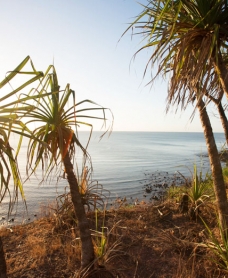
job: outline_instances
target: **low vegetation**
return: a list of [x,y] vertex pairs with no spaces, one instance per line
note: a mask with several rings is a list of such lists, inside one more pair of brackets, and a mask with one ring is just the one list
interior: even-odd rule
[[[228,277],[228,243],[226,235],[221,238],[219,221],[216,213],[213,195],[207,195],[211,188],[209,175],[203,178],[201,174],[197,175],[196,167],[191,185],[187,184],[181,187],[172,186],[167,190],[166,195],[162,200],[155,203],[141,202],[130,206],[127,201],[121,203],[117,202],[110,208],[99,210],[95,208],[87,212],[92,236],[95,254],[94,269],[84,270],[83,274],[79,272],[81,252],[78,227],[69,193],[65,198],[61,195],[61,202],[50,210],[49,214],[33,222],[28,224],[2,228],[0,234],[4,244],[8,273],[8,277],[38,277],[42,278],[47,277],[121,277],[125,278],[130,277],[171,277]],[[188,211],[181,211],[181,202],[184,195],[188,195]],[[197,217],[193,219],[189,213],[192,209],[197,212]],[[199,186],[197,198],[193,200],[193,194]],[[201,185],[205,190],[199,191]],[[207,191],[204,187],[207,183]],[[223,173],[227,173],[226,168]]]

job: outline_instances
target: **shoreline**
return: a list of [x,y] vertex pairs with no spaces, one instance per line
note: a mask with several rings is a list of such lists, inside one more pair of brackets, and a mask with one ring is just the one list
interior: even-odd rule
[[[140,186],[139,187],[140,191],[138,190],[133,194],[118,195],[109,191],[105,189],[101,190],[105,194],[106,192],[106,199],[104,195],[102,195],[104,204],[109,208],[118,204],[126,204],[133,205],[137,204],[144,203],[152,204],[157,201],[162,200],[164,194],[167,189],[173,185],[181,186],[189,179],[184,177],[180,173],[174,174],[170,174],[165,171],[156,171],[150,174],[148,172],[144,174],[144,179],[139,182]],[[5,227],[3,226],[11,227],[17,225],[21,225],[25,224],[30,223],[36,220],[51,214],[55,211],[57,206],[57,199],[59,203],[59,197],[63,195],[61,194],[57,197],[52,200],[53,201],[48,200],[45,202],[40,204],[36,210],[31,209],[26,212],[25,208],[21,207],[17,208],[17,213],[12,213],[8,219],[7,214],[3,215],[0,221],[0,226]]]

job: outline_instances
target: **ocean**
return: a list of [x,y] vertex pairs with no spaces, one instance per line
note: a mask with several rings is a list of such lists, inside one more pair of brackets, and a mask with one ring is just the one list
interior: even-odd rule
[[[178,178],[191,177],[194,164],[205,174],[210,171],[210,167],[203,133],[161,132],[112,132],[110,136],[106,134],[100,141],[100,133],[94,131],[87,150],[91,158],[93,171],[91,177],[93,181],[92,185],[98,182],[103,190],[103,193],[110,197],[109,201],[112,202],[113,199],[126,197],[130,201],[140,200],[144,199],[149,201],[153,196],[150,194],[146,194],[145,189],[149,185],[157,183],[163,184],[172,183],[178,183]],[[9,217],[14,219],[14,223],[20,223],[28,219],[31,221],[37,217],[45,208],[49,203],[54,202],[57,196],[69,191],[66,180],[62,179],[58,173],[53,173],[48,180],[42,182],[42,171],[38,169],[36,176],[32,176],[24,183],[24,189],[28,210],[26,211],[19,197],[18,205],[15,208],[13,214]],[[24,142],[18,160],[22,177],[26,180],[26,150],[27,142]],[[5,198],[1,205],[0,220],[4,224],[7,220],[8,198]],[[225,138],[223,133],[214,133],[219,151],[223,149],[225,145]],[[79,132],[79,138],[84,146],[88,138],[88,132]],[[81,170],[81,156],[78,152],[78,169]],[[18,143],[18,138],[14,137],[14,144]]]

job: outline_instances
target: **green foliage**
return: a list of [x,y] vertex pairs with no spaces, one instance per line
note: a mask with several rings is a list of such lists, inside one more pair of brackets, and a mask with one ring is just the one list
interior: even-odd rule
[[194,174],[192,182],[192,185],[187,192],[187,193],[190,198],[193,205],[196,211],[202,204],[204,204],[212,199],[210,198],[214,197],[213,184],[211,178],[211,176],[207,174],[205,178],[203,179],[202,175],[202,171],[201,170],[198,176],[197,170],[197,166],[195,164],[194,166]]
[[[111,243],[111,235],[112,235],[115,228],[119,225],[120,221],[118,221],[109,231],[108,227],[105,227],[105,211],[104,209],[101,213],[97,210],[95,210],[95,226],[96,226],[95,230],[92,230],[92,235],[94,239],[93,241],[94,245],[95,254],[96,260],[99,266],[105,266],[105,264],[111,260],[116,258],[117,257],[122,253],[121,248],[120,241],[120,237],[113,243]],[[98,220],[99,215],[102,215],[102,224],[100,228],[99,224],[99,218]]]
[[[105,215],[103,217],[103,224],[101,228],[101,231],[99,231],[98,220],[98,213],[96,209],[95,212],[95,221],[96,225],[95,236],[95,253],[99,264],[104,265],[104,260],[106,251],[107,243],[107,229],[108,228],[104,227],[104,223]],[[105,214],[105,211],[104,212]]]
[[[83,166],[84,167],[86,158],[90,158],[86,150],[92,133],[93,125],[86,120],[103,120],[106,124],[106,111],[107,109],[102,107],[90,100],[84,100],[80,102],[76,102],[75,92],[71,89],[69,84],[66,85],[65,89],[61,90],[58,81],[57,74],[55,68],[51,65],[47,70],[40,82],[38,87],[33,90],[29,95],[25,95],[25,97],[34,96],[34,104],[30,104],[26,103],[30,110],[26,115],[27,121],[25,126],[37,126],[32,132],[32,136],[28,145],[28,157],[27,170],[31,174],[36,171],[38,165],[41,165],[45,175],[49,176],[52,171],[57,165],[61,165],[67,152],[71,158],[75,158],[76,148],[79,148],[82,152],[84,157]],[[86,147],[82,145],[80,141],[77,130],[81,124],[90,128],[90,133]],[[102,112],[100,116],[93,116],[88,113]]]
[[211,175],[207,174],[203,179],[202,175],[202,171],[198,174],[196,165],[194,165],[194,172],[192,180],[191,186],[187,188],[186,193],[190,202],[190,206],[188,209],[188,213],[190,217],[192,220],[196,220],[199,215],[200,211],[200,207],[202,207],[202,206],[207,209],[212,203],[214,199],[214,195],[213,184],[212,180]]
[[[30,85],[42,78],[43,74],[42,72],[36,71],[31,60],[28,55],[13,71],[8,72],[5,78],[0,83],[0,89],[2,90],[6,85],[10,85],[10,82],[17,76],[21,75],[26,76],[28,80],[19,85],[15,90],[11,86],[10,92],[6,93],[5,95],[1,94],[0,103],[0,171],[0,203],[8,192],[10,198],[9,207],[9,211],[11,211],[15,202],[18,197],[18,189],[21,196],[25,202],[23,187],[17,162],[17,155],[21,144],[21,140],[19,141],[18,146],[16,153],[16,157],[13,153],[13,150],[10,145],[10,134],[13,132],[21,135],[26,136],[25,131],[28,135],[29,131],[25,124],[21,120],[30,109],[27,105],[23,105],[23,102],[28,101],[29,97],[24,98],[20,95],[22,90],[28,89]],[[23,71],[24,67],[30,62],[32,69],[31,71]],[[13,188],[10,187],[10,179],[11,175],[13,179]]]
[[217,227],[220,235],[220,239],[218,239],[218,235],[217,235],[210,229],[206,223],[202,220],[206,228],[206,230],[208,234],[209,239],[207,243],[206,244],[209,249],[215,254],[215,257],[211,258],[219,267],[227,271],[228,274],[228,230],[225,223],[221,224],[218,218],[218,223]]
[[[182,186],[172,186],[167,189],[166,196],[168,200],[174,200],[179,204],[179,208],[182,210],[181,206],[183,206],[183,201],[185,204],[185,213],[189,213],[190,217],[195,218],[199,213],[199,208],[202,206],[206,207],[213,202],[214,198],[213,182],[211,175],[207,173],[204,178],[201,170],[198,174],[196,165],[194,165],[194,170],[191,181],[190,183],[186,178],[186,184]],[[184,195],[187,195],[184,202],[183,197]]]

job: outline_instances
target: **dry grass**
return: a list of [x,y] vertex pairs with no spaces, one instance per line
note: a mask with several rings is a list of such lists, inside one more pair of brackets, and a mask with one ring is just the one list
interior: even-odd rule
[[[95,273],[89,277],[150,278],[179,278],[228,277],[209,259],[212,255],[202,243],[206,240],[205,228],[203,223],[190,221],[188,216],[180,214],[175,203],[168,202],[155,206],[144,204],[138,205],[133,207],[123,206],[117,209],[112,209],[105,212],[105,225],[109,231],[106,255],[103,265],[97,268]],[[11,232],[8,228],[1,230],[6,257],[9,278],[16,277],[26,278],[63,277],[76,278],[80,265],[80,248],[79,241],[75,239],[78,235],[78,230],[73,228],[72,215],[69,217],[56,215],[51,217],[46,217],[25,225],[13,227]],[[203,216],[212,229],[216,228],[212,214],[205,211]],[[88,216],[92,230],[96,228],[94,212],[89,212]],[[98,227],[102,228],[104,215],[101,211],[98,215]]]

